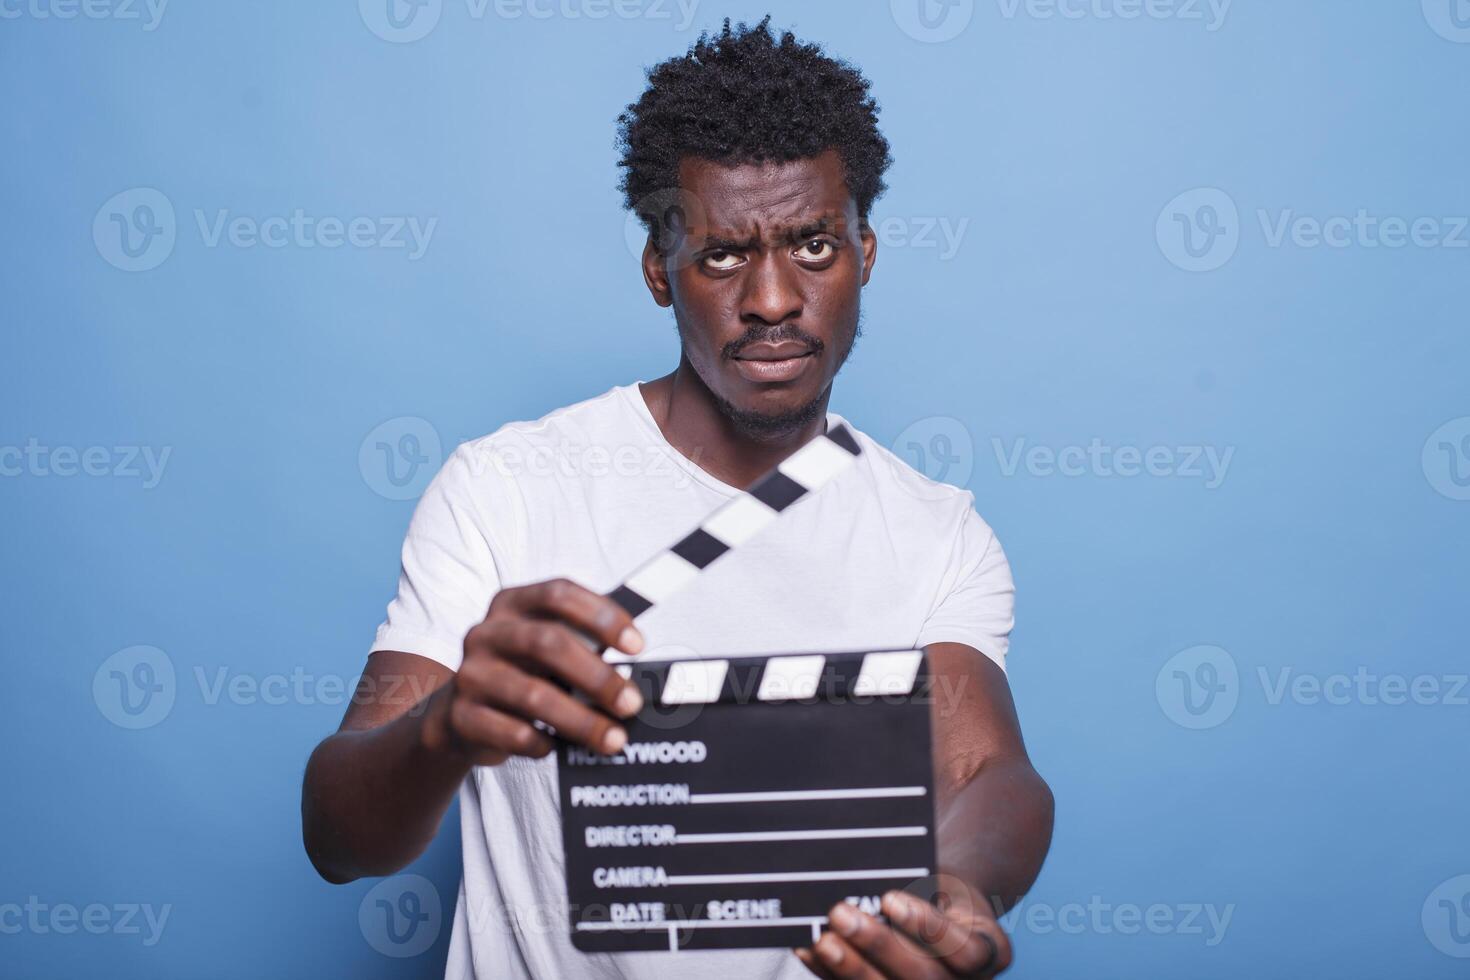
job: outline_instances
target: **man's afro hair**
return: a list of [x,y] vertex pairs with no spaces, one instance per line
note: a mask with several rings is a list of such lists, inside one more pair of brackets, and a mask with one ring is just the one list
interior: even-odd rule
[[887,188],[881,177],[892,161],[888,143],[877,127],[878,104],[869,94],[869,81],[850,63],[826,55],[817,44],[800,44],[789,30],[777,40],[771,32],[768,15],[752,28],[742,23],[733,31],[728,17],[718,38],[704,32],[686,55],[665,60],[648,71],[648,88],[618,117],[618,144],[624,173],[619,187],[629,208],[654,232],[658,218],[646,208],[651,195],[677,188],[679,162],[686,156],[733,164],[806,160],[832,148],[837,151],[860,217],[866,221],[871,205]]

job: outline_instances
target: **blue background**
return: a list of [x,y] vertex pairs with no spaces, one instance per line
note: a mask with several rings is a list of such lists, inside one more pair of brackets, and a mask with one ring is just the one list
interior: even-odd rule
[[[1030,905],[1167,905],[1177,926],[1191,903],[1233,908],[1222,941],[1207,924],[1127,935],[1111,912],[1077,930],[1012,918],[1018,977],[1462,976],[1470,950],[1439,897],[1463,898],[1470,866],[1465,696],[1395,706],[1356,692],[1342,704],[1271,694],[1279,674],[1437,677],[1443,696],[1466,671],[1465,566],[1470,510],[1456,478],[1470,471],[1466,248],[1272,245],[1258,215],[1446,217],[1470,215],[1470,130],[1464,125],[1470,46],[1433,29],[1435,4],[1237,1],[1220,24],[1170,17],[1052,16],[992,0],[954,8],[965,29],[942,43],[913,37],[887,7],[826,1],[777,14],[778,22],[858,63],[873,82],[896,161],[872,219],[894,222],[864,296],[865,331],[832,405],[877,439],[943,450],[946,479],[965,479],[1009,552],[1020,591],[1010,670],[1030,750],[1059,799],[1055,843]],[[7,682],[0,902],[169,904],[163,936],[0,931],[6,977],[439,977],[459,870],[455,821],[413,870],[435,882],[446,909],[430,951],[403,959],[380,954],[358,922],[370,881],[337,888],[317,880],[299,845],[299,777],[310,749],[341,717],[328,691],[273,704],[208,694],[219,676],[353,678],[395,582],[398,548],[412,508],[359,450],[374,429],[437,433],[436,464],[455,443],[673,366],[673,322],[645,294],[615,191],[614,116],[641,91],[643,67],[682,50],[726,15],[758,20],[759,4],[703,1],[686,31],[672,3],[641,17],[473,17],[464,0],[446,0],[436,29],[412,44],[384,41],[352,2],[173,3],[151,32],[139,20],[38,17],[57,0],[7,0],[0,30],[3,324],[0,447],[98,447],[170,448],[162,478],[72,475],[0,455],[6,554],[0,584]],[[209,246],[194,215],[267,216],[438,218],[428,249]],[[1233,449],[1224,481],[1006,465],[1017,442],[1053,449],[1106,446]],[[99,208],[130,188],[157,188],[176,210],[176,247],[155,269],[124,272],[92,238]],[[172,711],[139,731],[114,725],[103,661],[136,644],[161,649],[176,672]],[[1214,271],[1184,271],[1164,206],[1194,188],[1219,188],[1238,209],[1237,250]],[[1224,649],[1237,679],[1186,691],[1169,658],[1204,644]],[[957,252],[925,245],[924,224],[967,222]],[[1203,235],[1211,217],[1192,205],[1179,212]],[[1184,679],[1211,680],[1185,652]]]

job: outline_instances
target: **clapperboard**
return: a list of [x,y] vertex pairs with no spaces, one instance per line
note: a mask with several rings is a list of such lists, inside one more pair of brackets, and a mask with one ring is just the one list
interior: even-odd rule
[[[557,754],[572,943],[586,952],[668,951],[808,945],[818,937],[833,903],[847,899],[876,914],[880,895],[932,876],[936,864],[927,659],[920,649],[693,659],[607,656],[644,693],[645,709],[627,723],[628,745],[617,755],[605,756],[563,742]],[[745,492],[726,503],[689,536],[644,565],[609,595],[634,617],[666,599],[721,555],[737,547],[785,510],[847,469],[861,450],[845,427],[838,426],[799,450]]]

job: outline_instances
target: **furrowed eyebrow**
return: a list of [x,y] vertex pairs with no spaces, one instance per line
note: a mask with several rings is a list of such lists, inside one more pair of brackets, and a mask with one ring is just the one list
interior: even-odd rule
[[[781,241],[788,243],[800,241],[820,233],[839,234],[839,220],[832,217],[822,217],[808,222],[798,227],[781,232]],[[706,250],[745,251],[754,247],[758,241],[758,236],[741,239],[714,234],[704,237],[701,248]]]
[[807,223],[796,230],[791,238],[798,240],[805,239],[820,233],[825,233],[835,235],[839,234],[839,223],[837,219],[829,217],[824,217]]
[[717,235],[709,235],[704,238],[701,248],[706,250],[743,251],[753,247],[757,240],[753,237],[742,241]]

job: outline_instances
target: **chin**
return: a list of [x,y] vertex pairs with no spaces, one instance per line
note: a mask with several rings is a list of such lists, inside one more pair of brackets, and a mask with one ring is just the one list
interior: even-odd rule
[[786,404],[776,405],[760,404],[764,399],[753,399],[753,404],[739,405],[715,393],[715,399],[722,413],[732,421],[741,432],[750,437],[762,440],[777,440],[807,425],[821,415],[820,404],[825,389],[814,395],[792,399],[782,399]]

